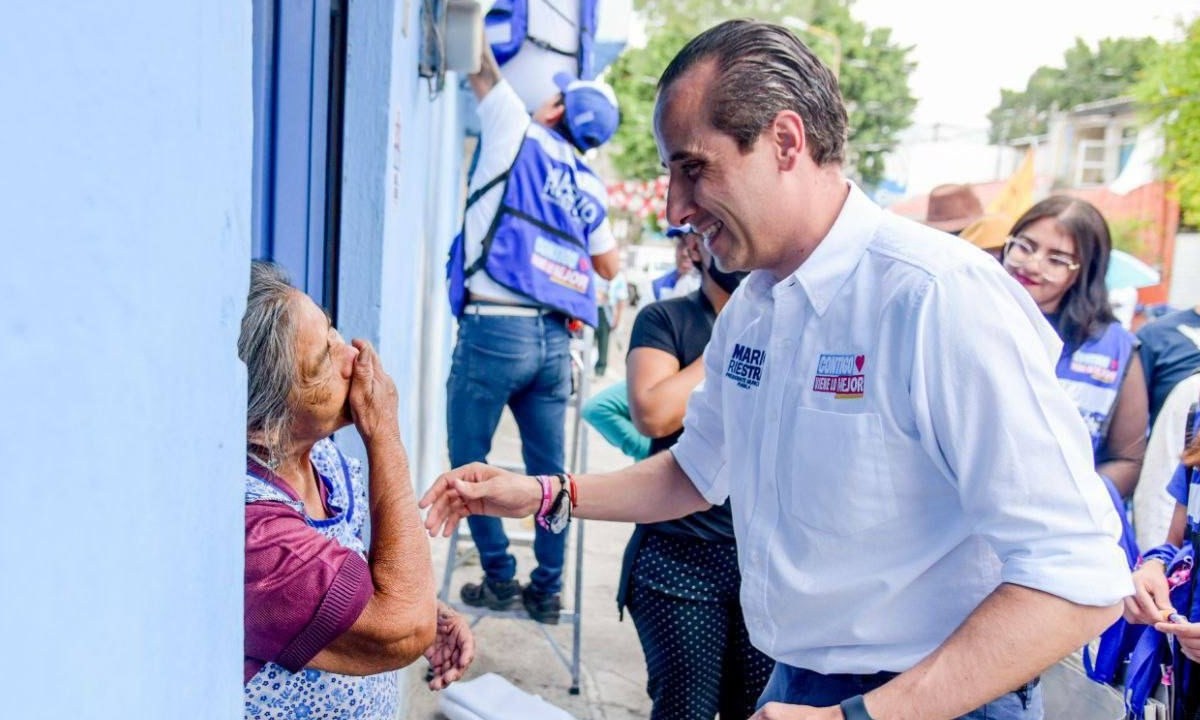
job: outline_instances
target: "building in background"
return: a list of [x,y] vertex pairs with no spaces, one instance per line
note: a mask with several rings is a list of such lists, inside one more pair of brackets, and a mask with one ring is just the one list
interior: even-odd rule
[[[889,168],[904,169],[899,160],[907,157],[911,164],[921,163],[921,183],[909,185],[903,198],[886,205],[894,212],[915,219],[924,218],[928,197],[927,178],[941,178],[941,182],[969,182],[987,207],[1000,195],[1025,156],[1031,157],[1034,166],[1032,196],[1035,201],[1055,192],[1081,197],[1098,207],[1109,222],[1116,243],[1160,271],[1160,283],[1137,289],[1138,304],[1189,303],[1200,294],[1190,265],[1176,265],[1176,238],[1180,219],[1179,206],[1168,183],[1161,180],[1155,164],[1162,151],[1162,139],[1156,127],[1143,127],[1138,120],[1134,104],[1127,97],[1083,104],[1049,116],[1047,135],[1012,139],[1004,146],[995,146],[996,170],[989,179],[978,160],[980,150],[966,151],[953,141],[910,143],[897,150],[897,160],[889,159]],[[1184,253],[1195,254],[1194,242],[1189,239]],[[1183,269],[1177,279],[1176,267]]]

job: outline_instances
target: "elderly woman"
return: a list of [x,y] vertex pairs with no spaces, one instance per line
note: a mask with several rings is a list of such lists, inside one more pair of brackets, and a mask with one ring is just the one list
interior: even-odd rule
[[[429,548],[415,502],[397,419],[398,392],[369,342],[345,343],[323,311],[290,284],[278,267],[255,261],[237,349],[248,370],[246,508],[244,697],[246,718],[394,718],[401,693],[396,671],[424,655],[432,664],[431,688],[438,689],[460,677],[473,656],[473,640],[463,620],[435,602]],[[330,438],[333,432],[353,423],[366,448],[370,470],[369,492],[359,461],[344,455]],[[363,539],[368,513],[372,532],[369,553]]]

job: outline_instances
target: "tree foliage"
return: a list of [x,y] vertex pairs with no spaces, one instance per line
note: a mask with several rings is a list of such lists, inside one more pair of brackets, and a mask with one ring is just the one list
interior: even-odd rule
[[647,45],[642,48],[627,51],[615,62],[608,77],[622,104],[622,124],[614,140],[613,163],[621,174],[629,179],[647,179],[661,172],[653,135],[652,114],[658,77],[675,54],[691,37],[723,20],[747,16],[791,26],[822,60],[837,70],[849,117],[848,171],[868,187],[880,181],[883,173],[885,155],[897,145],[899,133],[910,124],[916,101],[908,87],[908,77],[915,65],[908,57],[911,48],[896,45],[888,28],[869,28],[852,17],[846,0],[794,0],[786,3],[769,0],[636,0],[635,7],[646,21]]
[[1184,224],[1200,227],[1200,17],[1188,26],[1183,41],[1165,45],[1147,67],[1142,80],[1134,90],[1134,95],[1150,121],[1161,120],[1166,150],[1162,159],[1168,178],[1174,182],[1179,196]]
[[1158,44],[1153,38],[1102,39],[1094,51],[1079,38],[1064,54],[1063,67],[1040,66],[1030,77],[1023,91],[1002,89],[1000,104],[988,113],[991,141],[998,144],[1009,139],[1046,133],[1049,112],[1055,109],[1066,110],[1079,104],[1128,95],[1146,64],[1157,52]]

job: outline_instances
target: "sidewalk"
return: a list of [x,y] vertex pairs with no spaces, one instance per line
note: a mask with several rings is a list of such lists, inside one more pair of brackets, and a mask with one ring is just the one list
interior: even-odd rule
[[[584,545],[580,695],[569,695],[570,674],[533,621],[485,617],[474,628],[478,654],[465,680],[493,671],[527,692],[538,695],[582,720],[626,720],[649,717],[650,703],[645,691],[646,674],[643,656],[632,620],[618,621],[615,598],[621,559],[632,525],[587,520]],[[432,720],[444,718],[437,710],[437,697],[424,684],[424,661],[416,663],[409,672],[407,719]],[[588,447],[588,470],[593,471],[613,470],[631,463],[589,428]],[[490,460],[501,463],[519,462],[520,448],[516,427],[509,413],[505,411]],[[622,378],[630,317],[614,341],[610,351],[608,377],[592,383],[593,393]],[[477,561],[456,570],[450,593],[454,598],[463,582],[477,582],[481,574]],[[437,584],[440,588],[449,541],[437,538],[431,542]],[[525,546],[512,549],[518,561],[518,579],[525,583],[533,566],[532,551]],[[547,627],[569,659],[571,650],[572,626]],[[567,567],[564,576],[564,605],[570,608],[573,578],[574,548],[569,544]],[[513,530],[532,528],[528,521],[505,520]],[[574,414],[568,413],[568,430],[574,426]]]

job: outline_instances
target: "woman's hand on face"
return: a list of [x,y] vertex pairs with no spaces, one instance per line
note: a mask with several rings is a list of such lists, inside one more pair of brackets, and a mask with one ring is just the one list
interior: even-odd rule
[[1160,560],[1148,560],[1132,574],[1135,593],[1124,599],[1124,616],[1128,622],[1143,624],[1154,624],[1165,620],[1168,615],[1174,611],[1170,601],[1168,584],[1165,575],[1165,567]]
[[472,515],[487,515],[501,517],[524,517],[537,511],[541,502],[541,487],[537,480],[529,476],[518,475],[481,463],[473,463],[441,474],[419,502],[419,508],[428,510],[425,525],[431,536],[449,536],[462,518]]
[[359,351],[354,363],[349,392],[349,401],[353,422],[366,444],[374,438],[391,435],[399,440],[398,409],[398,393],[395,383],[383,369],[382,364],[373,346],[367,341],[355,338],[351,343]]
[[474,659],[474,638],[467,620],[439,601],[438,606],[437,631],[434,642],[424,655],[430,663],[431,678],[428,684],[431,690],[441,690],[451,683],[461,678]]

